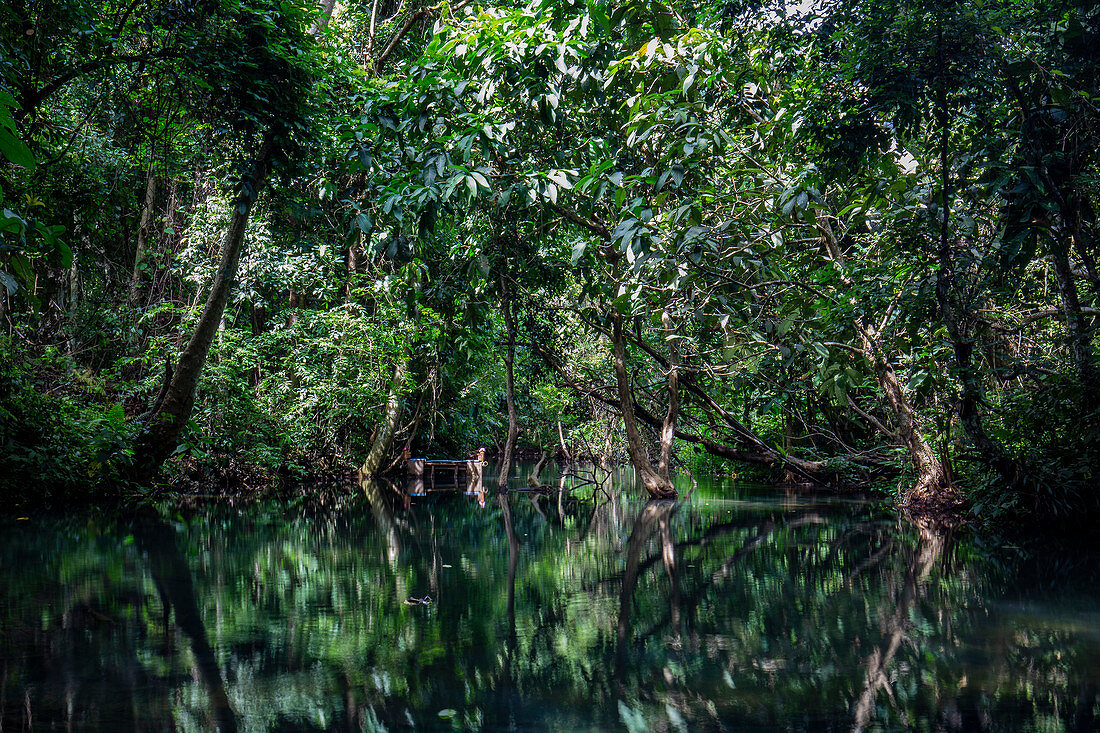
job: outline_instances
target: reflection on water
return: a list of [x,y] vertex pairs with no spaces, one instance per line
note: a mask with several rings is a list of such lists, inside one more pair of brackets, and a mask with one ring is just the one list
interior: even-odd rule
[[334,730],[470,729],[475,730],[1096,730],[1100,645],[1096,551],[1037,553],[905,522],[877,502],[821,499],[741,486],[701,485],[688,501],[641,503],[625,475],[609,480],[589,475],[554,481],[542,491],[490,496],[476,489],[411,496],[405,485],[363,483],[358,503],[338,514],[291,517],[283,506],[214,510],[175,520],[85,518],[0,522],[0,720],[4,732],[29,729]]

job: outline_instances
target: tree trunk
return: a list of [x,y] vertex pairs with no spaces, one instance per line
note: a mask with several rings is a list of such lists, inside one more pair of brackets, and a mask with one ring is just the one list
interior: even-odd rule
[[955,358],[955,365],[961,385],[958,412],[960,422],[984,463],[998,472],[1007,485],[1019,488],[1025,479],[1025,473],[1016,461],[1010,457],[1001,445],[990,437],[985,430],[981,412],[981,405],[984,399],[982,377],[973,364],[975,318],[968,307],[957,306],[958,289],[955,283],[956,274],[948,245],[941,244],[939,254],[940,266],[937,275],[936,292],[938,304],[951,341]]
[[350,299],[353,293],[356,276],[362,272],[365,263],[365,259],[363,255],[363,248],[365,235],[360,231],[349,246],[347,252],[347,273],[345,287],[346,296]]
[[[786,454],[769,446],[745,424],[748,418],[743,422],[737,419],[695,383],[687,380],[681,385],[700,406],[717,414],[740,440],[752,447],[746,450],[730,447],[676,428],[674,434],[676,438],[699,444],[713,455],[733,460],[782,467],[813,483],[822,483],[818,476],[827,466],[827,461],[810,461]],[[660,354],[639,337],[633,342],[665,369],[670,369],[671,365],[668,359]],[[639,418],[656,429],[658,425],[646,414],[636,411]]]
[[498,476],[498,489],[505,490],[507,486],[511,468],[513,454],[518,435],[518,417],[515,403],[514,386],[515,327],[510,294],[503,273],[501,279],[502,308],[504,315],[508,338],[504,360],[506,384],[506,401],[508,416],[508,430]]
[[236,274],[249,218],[256,198],[266,182],[276,150],[275,135],[267,132],[253,161],[250,174],[235,199],[232,217],[222,248],[220,261],[213,285],[191,338],[181,354],[171,383],[159,411],[151,416],[136,441],[134,474],[139,480],[151,477],[174,451],[193,410],[199,378],[226,307]]
[[397,363],[387,399],[381,424],[377,428],[373,442],[366,458],[360,469],[360,474],[367,477],[376,475],[384,459],[389,451],[401,412],[401,394],[408,368],[410,359],[403,356]]
[[287,299],[287,308],[288,314],[286,320],[286,326],[291,327],[297,323],[297,311],[300,306],[300,296],[295,286],[290,284]]
[[311,27],[310,34],[315,36],[323,30],[327,26],[331,19],[335,6],[335,0],[322,0],[321,5],[320,12]]
[[566,444],[561,420],[557,420],[557,431],[559,439],[560,448],[565,461],[570,463],[573,462],[573,457]]
[[151,163],[147,174],[145,192],[136,244],[134,262],[128,296],[128,300],[132,304],[138,303],[140,297],[142,284],[142,266],[146,257],[146,252],[151,233],[157,186],[157,178]]
[[535,466],[528,476],[527,483],[529,487],[534,488],[540,487],[540,475],[542,470],[548,462],[552,451],[544,449],[541,454]]
[[1056,207],[1057,225],[1052,226],[1053,242],[1051,246],[1051,257],[1061,298],[1070,340],[1070,348],[1085,394],[1083,408],[1085,412],[1091,411],[1100,399],[1100,383],[1093,360],[1091,333],[1082,311],[1069,259],[1071,244],[1075,244],[1080,252],[1089,250],[1082,216],[1082,207],[1074,200],[1072,188],[1067,194],[1062,184],[1071,182],[1074,173],[1053,173],[1047,163],[1047,146],[1042,139],[1041,126],[1035,122],[1035,110],[1028,102],[1015,79],[1006,77],[1007,86],[1018,102],[1026,133],[1022,139],[1029,162],[1038,173]]
[[625,339],[623,331],[622,316],[615,311],[611,311],[612,331],[613,360],[619,404],[627,439],[628,452],[632,462],[642,479],[643,485],[652,498],[675,498],[676,492],[667,475],[663,476],[654,470],[638,427],[635,415],[632,392],[626,366]]
[[[69,313],[75,313],[80,303],[80,288],[79,265],[80,250],[74,248],[69,270],[67,275],[68,283],[68,309]],[[67,342],[67,352],[71,355],[76,353],[78,345],[78,341],[75,335],[75,331],[70,330]],[[2,320],[2,315],[0,315],[0,320]]]
[[374,44],[377,24],[378,8],[378,0],[372,0],[368,32],[367,45],[364,53],[364,57],[373,69]]

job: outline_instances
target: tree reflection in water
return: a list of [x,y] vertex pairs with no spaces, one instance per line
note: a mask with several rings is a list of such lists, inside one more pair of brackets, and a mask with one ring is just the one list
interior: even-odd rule
[[[743,487],[698,492],[690,502],[633,502],[618,488],[584,489],[584,499],[555,490],[535,504],[517,491],[481,502],[475,492],[407,498],[399,487],[364,482],[358,503],[336,514],[290,517],[282,506],[207,511],[186,520],[140,524],[100,519],[8,523],[0,541],[5,580],[0,589],[0,698],[4,731],[46,727],[205,730],[216,724],[250,730],[447,728],[584,730],[647,726],[652,729],[830,730],[927,728],[944,730],[1095,729],[1098,636],[1095,550],[1042,556],[906,523],[881,504],[780,496]],[[430,593],[432,604],[406,604]]]
[[217,661],[208,640],[202,617],[197,604],[190,570],[175,541],[175,531],[163,520],[150,518],[137,522],[134,527],[134,534],[142,551],[146,554],[151,577],[161,599],[165,621],[173,610],[177,625],[189,641],[197,673],[208,693],[211,714],[216,728],[224,733],[232,733],[237,730],[236,717],[229,703]]
[[[949,529],[932,523],[925,522],[918,525],[919,539],[916,548],[906,548],[905,553],[909,558],[906,564],[905,574],[893,612],[883,608],[882,629],[882,639],[867,658],[865,665],[866,672],[863,687],[853,707],[853,731],[864,731],[875,717],[875,704],[879,690],[885,690],[894,706],[898,704],[889,679],[891,665],[899,648],[913,628],[910,619],[932,571],[942,556],[949,536]],[[903,718],[902,723],[909,722]]]

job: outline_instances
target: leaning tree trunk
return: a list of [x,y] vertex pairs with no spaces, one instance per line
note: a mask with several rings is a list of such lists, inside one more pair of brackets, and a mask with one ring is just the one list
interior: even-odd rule
[[242,182],[239,193],[234,199],[232,217],[223,243],[219,264],[211,290],[190,340],[180,356],[175,372],[161,401],[154,409],[135,443],[133,475],[139,480],[151,477],[175,450],[180,436],[192,413],[200,374],[207,358],[211,344],[221,322],[236,275],[248,222],[254,204],[267,179],[276,150],[275,134],[269,131],[265,136],[253,161],[250,173]]
[[403,357],[398,362],[395,368],[394,377],[389,390],[382,422],[378,427],[370,449],[366,458],[360,469],[360,475],[368,477],[375,476],[390,449],[401,413],[401,404],[400,397],[409,365],[409,358]]
[[515,403],[514,384],[515,326],[511,299],[503,274],[501,280],[502,305],[508,337],[504,361],[506,384],[506,400],[508,416],[508,430],[497,481],[498,489],[504,490],[507,486],[516,442],[518,437],[518,417]]
[[536,488],[544,485],[540,483],[540,475],[542,470],[549,461],[551,454],[551,450],[544,449],[534,467],[528,476],[527,483],[528,487]]
[[1084,411],[1094,408],[1098,400],[1099,380],[1093,361],[1092,340],[1089,325],[1084,315],[1069,259],[1068,245],[1059,243],[1052,247],[1051,256],[1065,316],[1071,351],[1085,394]]
[[901,384],[873,329],[857,322],[857,331],[879,387],[894,413],[897,435],[908,451],[916,471],[917,481],[904,495],[902,505],[911,507],[926,506],[947,502],[950,497],[948,493],[950,479],[945,465],[921,431],[917,412]]
[[[895,417],[896,434],[909,453],[917,475],[917,482],[903,495],[902,504],[909,507],[927,506],[952,503],[954,498],[947,469],[921,431],[918,413],[899,381],[891,362],[880,341],[878,331],[858,316],[852,323],[862,345],[862,352],[868,360],[880,390]],[[845,258],[830,224],[823,212],[818,213],[817,225],[829,257],[838,265],[844,283],[850,286],[852,282],[848,274]]]
[[[625,340],[621,315],[613,310],[611,315],[612,331],[613,360],[619,404],[627,439],[628,453],[649,495],[654,498],[675,498],[676,492],[667,474],[663,476],[654,469],[648,456],[645,444],[639,431],[634,409],[629,378],[626,367]],[[666,424],[670,423],[674,433],[675,423],[675,415],[674,410],[671,421],[666,419]]]

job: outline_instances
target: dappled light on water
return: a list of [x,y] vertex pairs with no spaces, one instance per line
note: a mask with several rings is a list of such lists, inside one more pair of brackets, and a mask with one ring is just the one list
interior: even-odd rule
[[1044,554],[933,526],[912,526],[878,501],[840,500],[706,481],[687,500],[643,502],[626,475],[588,475],[503,495],[464,485],[410,494],[407,485],[371,482],[347,488],[360,497],[341,512],[291,517],[283,506],[215,509],[171,520],[84,519],[7,521],[0,542],[5,581],[0,589],[3,731],[51,728],[223,730],[400,730],[405,728],[491,730],[957,730],[1094,729],[1100,653],[1096,557],[1085,551]]

